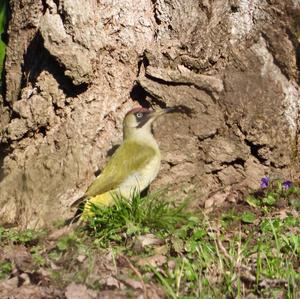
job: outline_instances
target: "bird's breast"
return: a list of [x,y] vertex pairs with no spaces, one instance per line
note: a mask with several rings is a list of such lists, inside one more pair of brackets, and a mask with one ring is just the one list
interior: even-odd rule
[[149,161],[147,165],[141,169],[135,172],[128,176],[124,182],[120,185],[119,190],[122,195],[123,196],[128,198],[132,196],[133,193],[137,191],[140,192],[147,188],[156,177],[159,171],[160,165],[161,160],[160,155],[156,155]]

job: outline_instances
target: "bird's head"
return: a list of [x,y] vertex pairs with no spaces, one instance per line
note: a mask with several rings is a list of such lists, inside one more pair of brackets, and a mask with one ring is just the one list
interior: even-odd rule
[[135,108],[129,111],[126,115],[123,122],[123,127],[124,139],[140,135],[141,134],[145,135],[146,134],[151,134],[151,124],[160,116],[166,113],[172,112],[174,108],[168,108],[156,110],[152,110],[140,107],[139,108]]

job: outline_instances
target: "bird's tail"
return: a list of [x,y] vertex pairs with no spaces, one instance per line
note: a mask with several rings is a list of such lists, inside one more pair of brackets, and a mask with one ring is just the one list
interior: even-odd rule
[[112,205],[114,201],[114,197],[112,193],[111,192],[107,192],[102,194],[94,196],[95,197],[88,198],[84,196],[75,201],[71,206],[71,208],[72,208],[76,207],[76,211],[73,216],[65,221],[65,225],[71,225],[74,223],[78,222],[79,224],[95,216],[95,211],[94,213],[95,208],[107,207],[108,206]]
[[82,196],[82,197],[78,199],[74,202],[71,204],[70,209],[74,211],[74,215],[71,217],[65,220],[64,225],[71,225],[74,223],[78,222],[78,221],[80,218],[86,202],[87,202],[87,200],[86,196]]

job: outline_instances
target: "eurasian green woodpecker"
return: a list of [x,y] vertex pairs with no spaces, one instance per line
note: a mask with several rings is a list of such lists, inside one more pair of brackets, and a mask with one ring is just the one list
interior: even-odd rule
[[86,200],[80,220],[85,220],[94,215],[91,208],[92,205],[99,206],[108,206],[112,204],[117,196],[121,196],[130,199],[134,192],[141,192],[149,186],[151,182],[155,179],[159,171],[161,160],[161,156],[159,147],[152,133],[151,125],[160,116],[166,113],[173,112],[176,108],[167,108],[154,111],[143,108],[136,108],[129,111],[126,115],[123,122],[123,142],[113,155],[102,172],[87,189],[84,196]]

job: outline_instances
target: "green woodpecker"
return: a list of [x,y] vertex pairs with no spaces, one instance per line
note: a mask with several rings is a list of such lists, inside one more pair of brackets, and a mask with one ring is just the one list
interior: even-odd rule
[[141,192],[148,187],[151,182],[155,179],[159,171],[161,160],[161,156],[159,147],[152,133],[152,123],[160,116],[166,113],[175,112],[176,108],[168,108],[154,111],[143,108],[135,108],[128,112],[125,117],[123,123],[123,142],[113,155],[108,163],[101,173],[88,188],[84,196],[86,200],[80,220],[85,220],[94,215],[91,209],[91,205],[100,206],[108,206],[112,204],[117,196],[121,196],[129,199],[136,191]]

